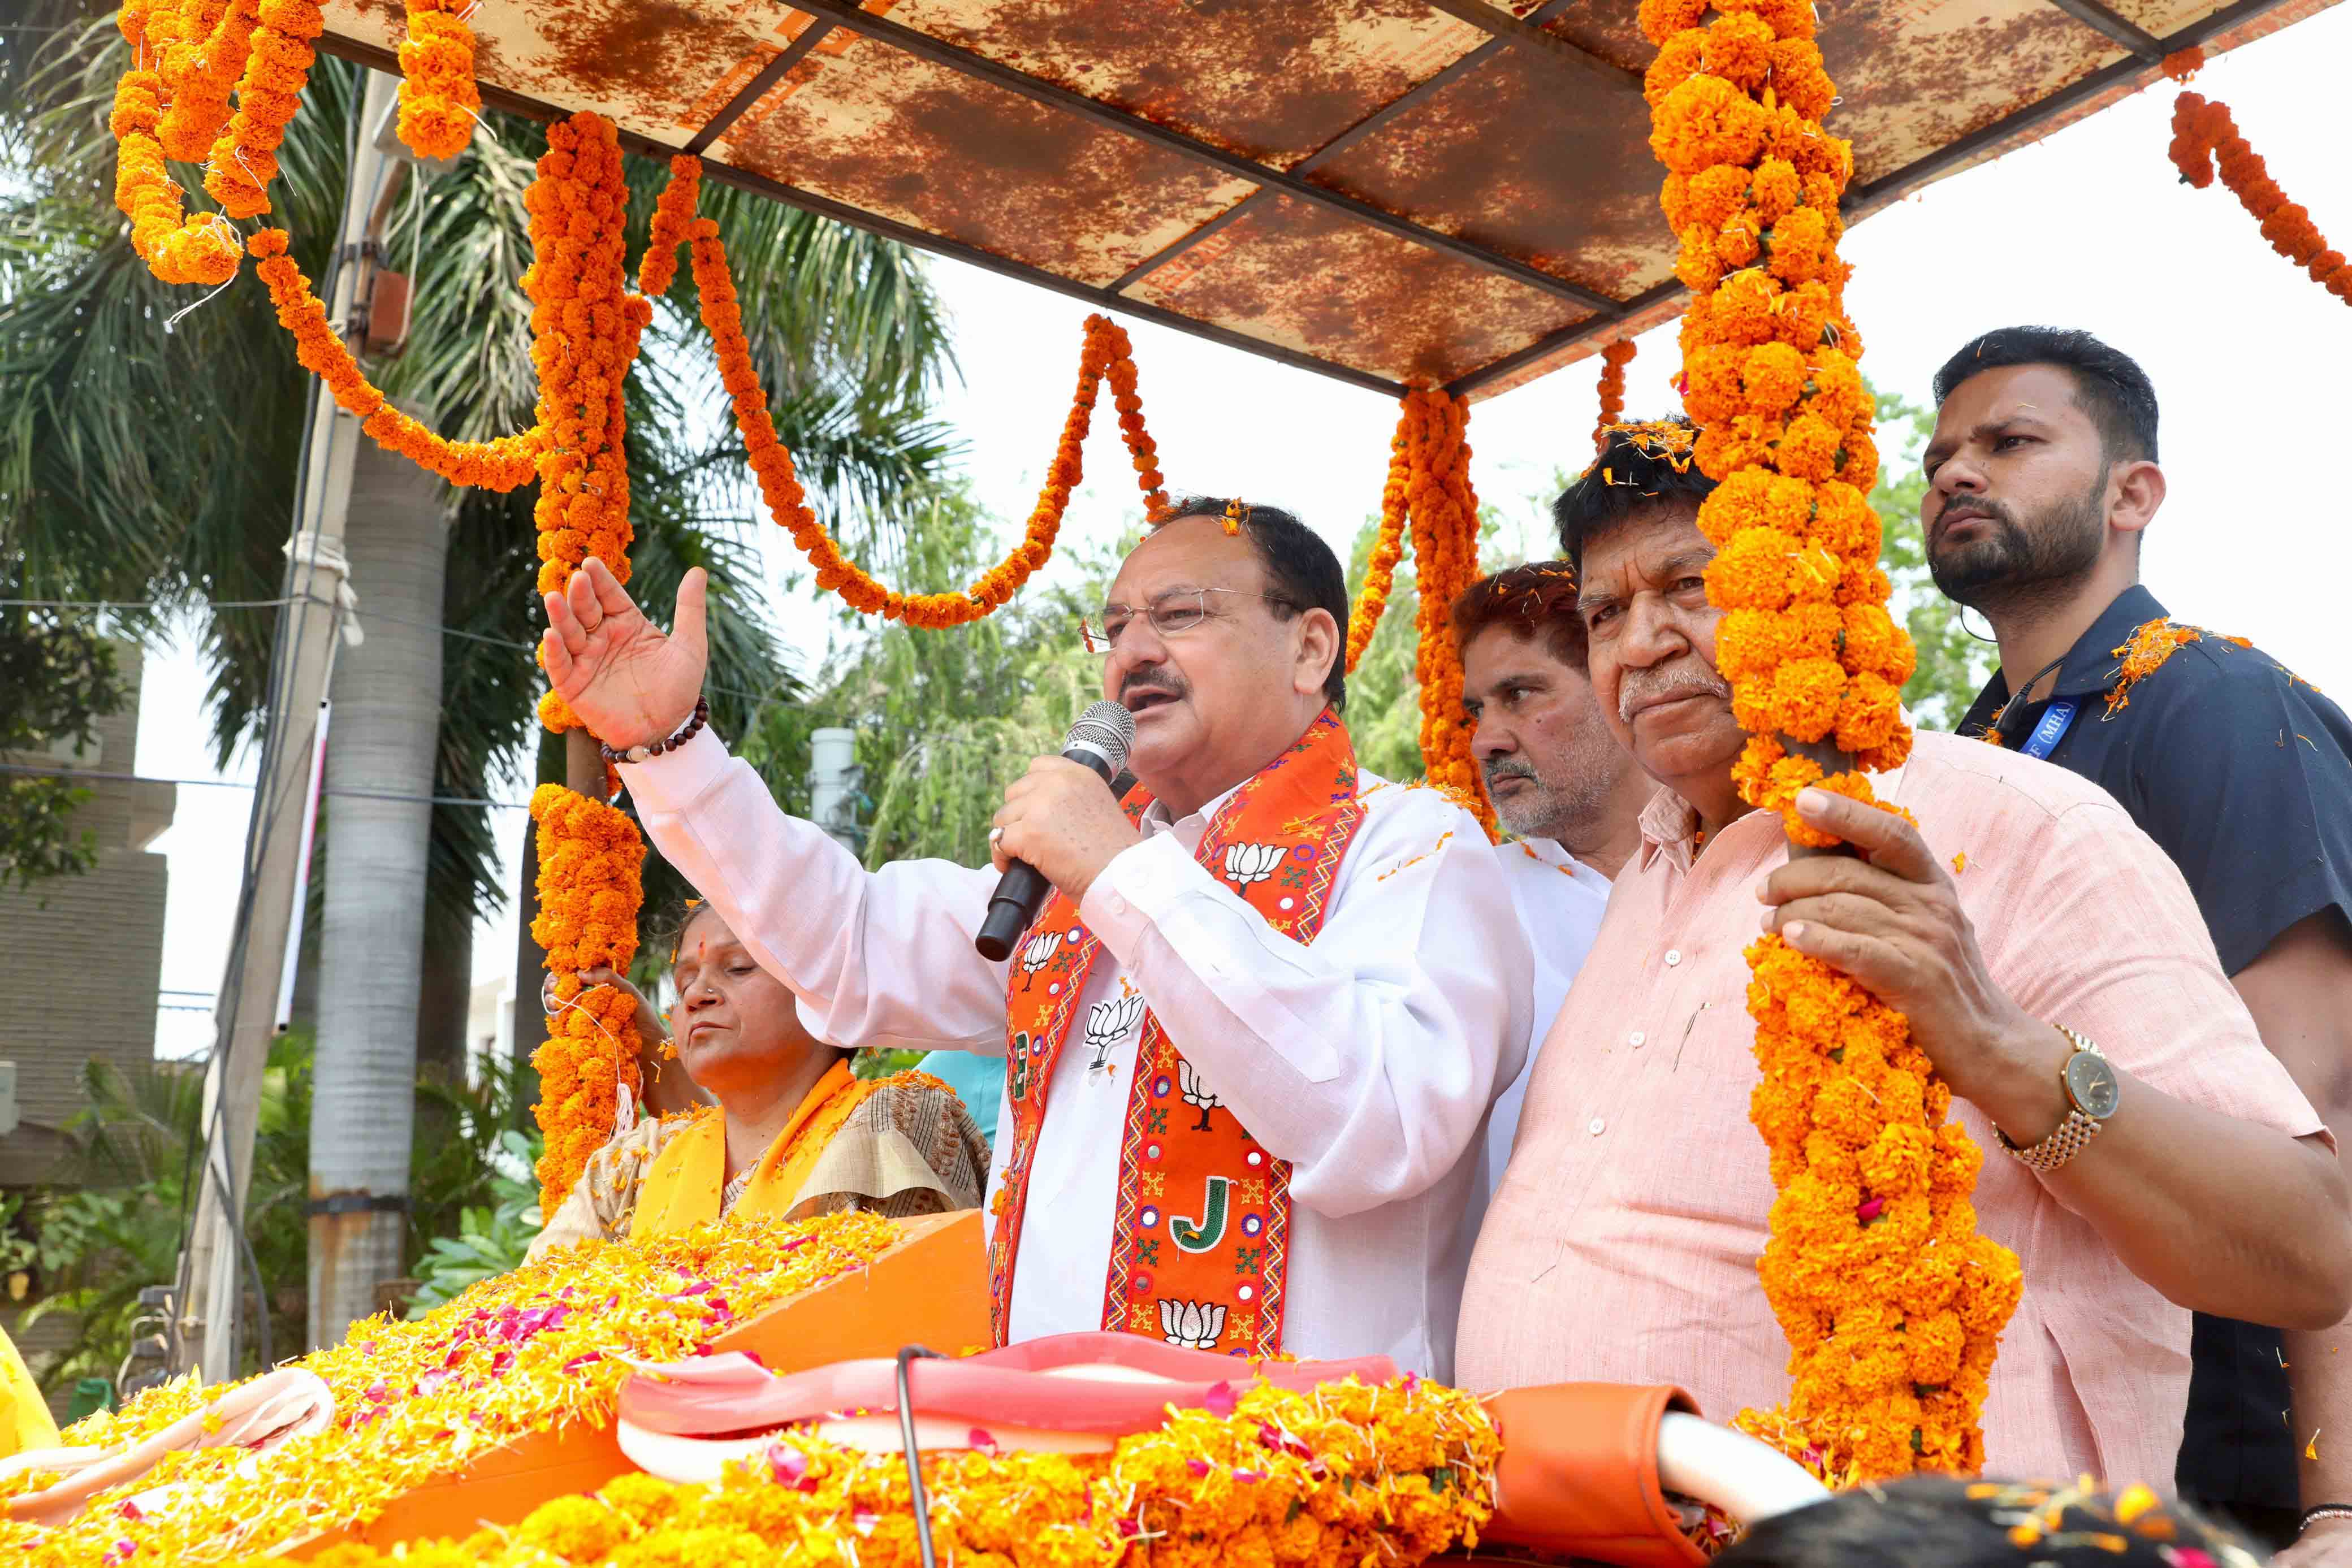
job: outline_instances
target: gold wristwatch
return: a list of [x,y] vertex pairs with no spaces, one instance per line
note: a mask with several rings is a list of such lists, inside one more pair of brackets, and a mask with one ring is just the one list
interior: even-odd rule
[[2061,1083],[2069,1103],[2069,1114],[2051,1134],[2030,1147],[2019,1145],[1996,1125],[1995,1132],[2003,1148],[2037,1172],[2055,1171],[2070,1162],[2098,1133],[2119,1106],[2120,1082],[2112,1066],[2091,1040],[2063,1024],[2056,1027],[2074,1046],[2061,1072]]

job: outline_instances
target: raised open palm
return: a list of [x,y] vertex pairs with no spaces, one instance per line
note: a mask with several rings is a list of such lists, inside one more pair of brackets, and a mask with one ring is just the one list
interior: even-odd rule
[[666,636],[644,615],[603,561],[592,556],[562,591],[544,595],[550,626],[542,643],[543,661],[556,692],[600,741],[618,750],[662,740],[680,728],[691,716],[703,685],[708,660],[705,623],[706,573],[698,567],[686,573],[677,590],[673,631]]

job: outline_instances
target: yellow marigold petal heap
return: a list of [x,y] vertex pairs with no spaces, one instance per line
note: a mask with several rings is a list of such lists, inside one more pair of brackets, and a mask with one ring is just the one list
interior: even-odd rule
[[1419,439],[1423,405],[1407,398],[1391,444],[1391,458],[1382,492],[1381,520],[1362,585],[1349,615],[1345,670],[1352,674],[1377,631],[1393,589],[1393,575],[1402,557],[1409,504],[1412,459]]
[[403,78],[399,95],[398,133],[403,142],[423,158],[441,160],[457,157],[469,144],[481,102],[475,74],[475,39],[462,15],[478,0],[406,0],[406,37],[398,49]]
[[[1443,1552],[1473,1546],[1492,1513],[1497,1434],[1474,1396],[1405,1376],[1381,1386],[1348,1380],[1300,1394],[1257,1384],[1236,1390],[1230,1414],[1179,1409],[1161,1430],[1122,1437],[1109,1455],[1070,1456],[971,1450],[926,1456],[923,1470],[937,1561],[1073,1568],[1351,1568],[1369,1563],[1413,1568]],[[550,1500],[510,1530],[481,1531],[467,1540],[410,1543],[391,1552],[342,1549],[317,1559],[324,1568],[536,1568],[559,1562],[578,1568],[645,1568],[730,1561],[775,1561],[846,1568],[919,1568],[921,1558],[904,1462],[897,1454],[858,1452],[792,1432],[710,1486],[670,1483],[639,1473],[612,1480],[594,1496]]]
[[1611,342],[1602,351],[1603,367],[1599,381],[1599,413],[1594,434],[1596,450],[1601,445],[1608,430],[1622,419],[1626,387],[1626,368],[1636,355],[1637,346],[1632,339]]
[[[1694,293],[1681,331],[1685,407],[1701,428],[1694,458],[1717,484],[1698,518],[1717,554],[1706,574],[1711,601],[1723,610],[1717,654],[1749,742],[1734,773],[1744,800],[1780,814],[1794,846],[1824,850],[1838,841],[1797,819],[1794,797],[1810,785],[1878,805],[1864,772],[1899,766],[1911,746],[1898,702],[1916,654],[1885,609],[1891,587],[1877,560],[1881,531],[1866,500],[1877,471],[1873,402],[1856,364],[1862,345],[1843,310],[1839,200],[1853,172],[1851,147],[1820,125],[1832,100],[1808,0],[1715,1],[1643,0],[1639,18],[1659,52],[1645,78],[1655,151],[1667,171],[1660,202],[1679,239],[1678,274]],[[1750,1105],[1779,1193],[1759,1277],[1791,1346],[1792,1391],[1783,1408],[1743,1414],[1740,1423],[1839,1485],[1926,1469],[1976,1470],[1984,1461],[1979,1416],[1998,1340],[2022,1288],[2014,1255],[1977,1233],[1969,1197],[1981,1160],[1903,1018],[1840,973],[1768,936],[1748,950],[1759,1081]]]
[[1050,557],[1069,498],[1083,476],[1082,450],[1099,384],[1109,381],[1121,430],[1145,499],[1147,517],[1156,518],[1168,506],[1153,444],[1146,433],[1129,343],[1124,330],[1104,315],[1087,318],[1077,389],[1047,476],[1021,542],[961,592],[905,594],[888,589],[846,558],[810,508],[789,452],[776,434],[741,321],[739,299],[718,227],[710,219],[690,219],[699,171],[696,161],[682,156],[672,161],[673,179],[657,209],[653,241],[639,268],[647,293],[671,278],[674,263],[667,256],[683,233],[701,303],[701,311],[763,501],[814,568],[817,589],[835,593],[855,610],[938,630],[975,622],[1001,608]]
[[362,371],[341,333],[331,325],[326,308],[288,252],[289,237],[284,230],[258,230],[247,246],[259,264],[256,271],[270,293],[279,322],[296,340],[298,361],[322,380],[340,406],[362,420],[362,429],[381,444],[457,485],[509,491],[532,479],[543,431],[539,427],[488,443],[449,442],[392,405]]
[[[149,1475],[100,1494],[75,1521],[49,1531],[0,1518],[0,1560],[16,1568],[186,1568],[273,1552],[302,1538],[365,1521],[403,1492],[462,1469],[484,1450],[551,1427],[610,1425],[629,1358],[662,1362],[688,1358],[776,1301],[863,1268],[896,1241],[895,1228],[874,1215],[850,1212],[801,1222],[748,1220],[635,1243],[587,1242],[481,1282],[415,1322],[373,1316],[352,1324],[343,1342],[292,1363],[324,1380],[336,1400],[329,1428],[257,1456],[236,1447],[172,1455]],[[225,1390],[188,1378],[136,1396],[119,1411],[97,1413],[66,1430],[65,1443],[102,1447],[137,1441],[214,1402]],[[159,1486],[179,1495],[131,1500]],[[320,1560],[331,1563],[354,1550],[344,1546]]]
[[537,1173],[542,1187],[542,1212],[551,1214],[578,1178],[589,1157],[613,1137],[622,1092],[637,1102],[643,1088],[634,998],[615,987],[583,988],[581,971],[602,967],[625,973],[636,949],[644,846],[634,823],[619,810],[550,783],[536,789],[530,806],[537,829],[539,911],[530,934],[545,951],[544,965],[556,977],[557,1010],[547,1018],[549,1038],[532,1055],[541,1092],[535,1112],[546,1143]]
[[1421,687],[1422,721],[1420,741],[1427,779],[1473,810],[1492,838],[1496,831],[1493,810],[1471,747],[1472,728],[1465,721],[1463,666],[1448,620],[1453,604],[1477,578],[1478,510],[1468,471],[1467,402],[1438,390],[1414,390],[1405,399],[1411,439],[1408,455],[1407,499],[1419,590],[1417,674]]

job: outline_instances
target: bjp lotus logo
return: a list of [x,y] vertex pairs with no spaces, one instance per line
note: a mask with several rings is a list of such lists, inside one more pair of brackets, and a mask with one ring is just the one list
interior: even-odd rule
[[1086,1042],[1095,1054],[1089,1064],[1090,1071],[1106,1069],[1109,1052],[1139,1025],[1144,1010],[1144,998],[1138,993],[1097,1002],[1090,1009],[1086,1027]]
[[1226,846],[1223,856],[1224,874],[1238,889],[1269,878],[1281,859],[1282,851],[1279,845],[1260,843],[1238,843]]
[[1034,979],[1034,975],[1047,964],[1063,943],[1065,933],[1058,931],[1035,934],[1028,939],[1023,949],[1020,961],[1024,973],[1024,988],[1027,988]]
[[1163,1338],[1171,1345],[1203,1351],[1214,1349],[1226,1322],[1227,1308],[1221,1304],[1160,1299],[1158,1304]]

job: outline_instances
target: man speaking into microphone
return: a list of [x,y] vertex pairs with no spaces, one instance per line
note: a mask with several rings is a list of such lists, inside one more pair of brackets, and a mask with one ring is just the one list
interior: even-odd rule
[[[1479,1141],[1491,1098],[1518,1071],[1528,1030],[1531,957],[1504,881],[1475,818],[1434,789],[1388,785],[1359,771],[1344,723],[1345,579],[1329,547],[1287,512],[1202,497],[1178,506],[1125,559],[1087,640],[1105,658],[1102,695],[1132,713],[1134,789],[1124,803],[1081,761],[1041,757],[1005,791],[991,869],[903,861],[869,873],[816,826],[789,817],[695,716],[706,664],[701,573],[688,575],[666,638],[596,561],[548,601],[547,666],[561,696],[613,752],[655,843],[719,908],[758,960],[794,991],[810,1029],[841,1046],[963,1049],[1007,1057],[991,1188],[991,1267],[1000,1341],[1106,1327],[1234,1354],[1333,1357],[1381,1354],[1438,1378],[1449,1375],[1461,1284],[1475,1228]],[[974,946],[1003,873],[1017,860],[1055,890],[1006,960],[983,958]]]

